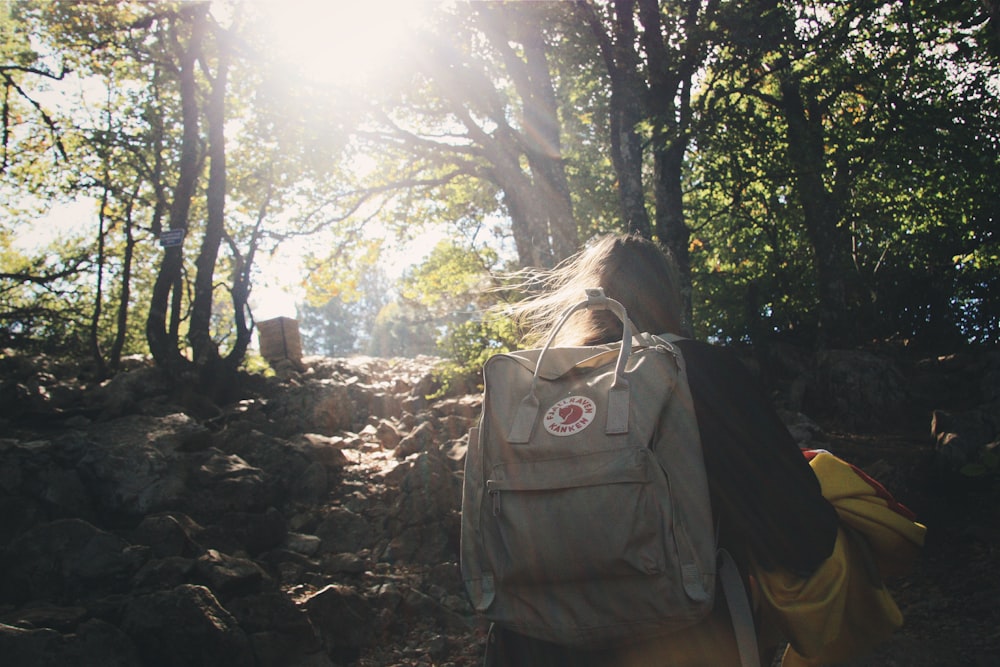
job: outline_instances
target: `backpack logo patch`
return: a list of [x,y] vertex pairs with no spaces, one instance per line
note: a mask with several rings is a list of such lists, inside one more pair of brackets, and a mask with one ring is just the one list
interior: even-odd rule
[[555,436],[568,436],[578,433],[584,429],[593,421],[596,411],[596,405],[592,399],[582,396],[571,396],[561,400],[552,406],[545,414],[543,420],[543,425],[546,431]]

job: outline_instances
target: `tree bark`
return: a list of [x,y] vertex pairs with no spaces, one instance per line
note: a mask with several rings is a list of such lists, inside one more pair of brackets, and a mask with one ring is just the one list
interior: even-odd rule
[[206,194],[207,220],[198,256],[195,263],[196,269],[194,292],[188,336],[192,349],[195,366],[202,375],[213,379],[219,369],[220,358],[218,345],[211,335],[211,323],[214,303],[215,271],[220,246],[225,230],[225,205],[227,181],[226,155],[224,125],[225,121],[225,101],[228,73],[228,51],[223,45],[220,49],[218,69],[212,85],[206,111],[208,139],[209,174]]
[[788,74],[780,83],[780,109],[786,123],[789,161],[793,168],[795,192],[801,206],[807,236],[813,249],[817,280],[819,331],[818,343],[824,347],[850,346],[858,341],[858,277],[851,258],[850,235],[840,227],[841,207],[824,184],[825,154],[821,111],[813,101],[803,97],[801,82]]
[[[653,181],[655,230],[657,238],[671,251],[678,269],[683,309],[683,320],[689,327],[692,319],[692,282],[689,245],[690,231],[686,223],[683,198],[683,164],[689,142],[690,104],[690,88],[696,60],[687,56],[701,46],[688,44],[670,49],[664,41],[659,2],[655,0],[638,0],[639,19],[643,29],[641,40],[648,58],[648,108],[655,111],[651,113],[652,135],[651,149],[654,163]],[[688,2],[685,15],[677,18],[685,27],[689,42],[699,20],[698,9],[702,2]]]
[[135,247],[135,241],[133,233],[132,205],[138,195],[134,191],[127,202],[124,222],[125,246],[122,261],[121,290],[116,318],[116,335],[108,355],[108,362],[110,367],[116,371],[120,366],[122,353],[126,342],[128,327],[129,304],[131,293],[131,281]]
[[[480,24],[493,47],[499,52],[521,101],[521,124],[517,130],[498,118],[498,129],[492,133],[493,140],[503,144],[490,150],[504,193],[504,200],[512,220],[512,229],[522,266],[551,267],[577,251],[579,242],[562,152],[558,110],[542,25],[531,6],[498,4],[479,7]],[[511,42],[520,43],[524,56],[515,52]],[[521,154],[527,159],[528,173],[520,165]]]
[[[183,128],[179,172],[169,212],[169,230],[187,232],[190,207],[199,175],[199,113],[195,75],[196,62],[201,50],[205,27],[205,13],[207,9],[192,14],[192,34],[180,57],[179,76]],[[153,358],[159,366],[178,372],[185,363],[178,346],[183,260],[183,244],[165,248],[159,271],[153,286],[146,328],[147,340]],[[169,323],[167,317],[169,304],[171,317]]]
[[611,25],[613,33],[609,35],[593,4],[587,0],[578,0],[577,5],[597,42],[608,73],[611,92],[609,103],[610,147],[613,167],[618,178],[619,204],[623,229],[652,239],[652,227],[645,200],[645,192],[642,175],[643,157],[642,139],[637,130],[640,123],[646,116],[645,83],[640,74],[640,60],[634,49],[637,37],[633,21],[635,0],[620,0],[613,3]]
[[573,254],[579,246],[579,242],[570,193],[563,160],[557,105],[544,37],[538,23],[531,22],[521,26],[522,41],[528,73],[527,86],[519,87],[524,107],[524,130],[528,137],[536,139],[526,146],[527,157],[538,194],[547,213],[547,225],[551,242],[553,262],[558,263]]
[[[698,26],[702,12],[711,13],[716,3],[691,2],[678,3],[672,16],[680,27],[674,32],[683,33],[683,43],[679,46],[668,43],[663,24],[661,3],[656,0],[613,0],[607,30],[594,5],[586,0],[579,0],[577,5],[598,42],[608,72],[611,91],[610,108],[610,140],[612,161],[618,180],[618,190],[624,230],[649,238],[655,237],[670,250],[677,263],[684,311],[683,319],[690,326],[692,315],[692,287],[689,248],[690,232],[685,221],[683,195],[683,167],[689,139],[691,79],[702,60],[703,45],[698,41]],[[643,174],[645,146],[639,129],[642,122],[650,127],[649,151],[653,162],[652,190],[654,205],[653,223],[647,208]],[[636,16],[642,29],[636,30]],[[641,47],[646,59],[643,66]]]

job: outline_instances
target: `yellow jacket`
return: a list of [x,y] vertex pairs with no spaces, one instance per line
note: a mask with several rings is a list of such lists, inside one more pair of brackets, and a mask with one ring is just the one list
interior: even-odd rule
[[858,469],[826,451],[812,450],[806,452],[824,495],[838,511],[841,524],[833,553],[812,576],[806,579],[781,571],[765,571],[753,568],[761,596],[761,621],[777,625],[791,643],[782,660],[782,667],[810,667],[849,660],[870,651],[902,624],[902,615],[882,579],[904,574],[912,568],[923,545],[926,527],[915,521],[912,513],[898,502],[877,482]]

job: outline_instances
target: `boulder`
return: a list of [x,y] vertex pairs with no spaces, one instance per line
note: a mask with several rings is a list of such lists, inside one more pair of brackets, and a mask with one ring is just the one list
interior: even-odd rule
[[344,585],[329,585],[307,598],[303,604],[314,626],[318,629],[327,652],[336,662],[352,662],[357,660],[362,649],[372,645],[377,636],[375,623],[377,616],[370,602],[354,588]]
[[32,600],[43,600],[53,602],[69,601],[96,591],[115,593],[128,591],[133,576],[149,556],[149,550],[142,547],[134,547],[120,537],[99,529],[80,519],[60,519],[55,521],[39,524],[14,539],[0,554],[0,601],[20,605]]
[[143,664],[170,667],[244,667],[255,663],[250,639],[231,613],[223,607],[209,589],[203,586],[185,584],[170,590],[135,596],[125,607],[120,627],[135,643]]

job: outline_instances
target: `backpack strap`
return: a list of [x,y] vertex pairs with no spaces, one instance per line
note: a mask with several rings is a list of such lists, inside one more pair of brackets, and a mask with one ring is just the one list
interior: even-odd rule
[[741,667],[759,667],[760,660],[754,620],[745,587],[736,564],[729,552],[720,548],[718,572],[730,614],[740,659]]

